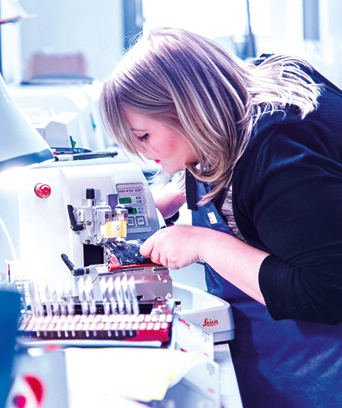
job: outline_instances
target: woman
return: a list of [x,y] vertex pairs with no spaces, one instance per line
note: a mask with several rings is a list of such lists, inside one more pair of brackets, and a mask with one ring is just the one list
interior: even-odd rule
[[[102,110],[107,129],[116,141],[131,152],[156,161],[169,174],[185,171],[186,199],[193,216],[193,226],[176,225],[159,231],[147,240],[141,248],[141,254],[172,269],[181,268],[200,260],[206,262],[206,279],[208,291],[229,301],[233,307],[236,327],[236,338],[231,345],[233,359],[244,407],[337,407],[342,400],[342,139],[342,92],[300,59],[281,56],[264,56],[253,63],[246,64],[232,57],[212,41],[186,31],[165,28],[153,31],[147,39],[140,40],[125,57],[105,84],[102,93]],[[185,193],[170,191],[155,203],[165,217],[175,212],[185,201]]]

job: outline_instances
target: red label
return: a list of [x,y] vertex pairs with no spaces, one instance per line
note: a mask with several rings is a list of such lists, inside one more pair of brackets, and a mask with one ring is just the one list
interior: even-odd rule
[[188,322],[181,318],[177,319],[182,323],[188,327],[190,327],[190,324]]
[[203,327],[206,326],[213,326],[218,325],[219,321],[218,323],[218,320],[214,320],[206,318],[205,318],[204,322]]

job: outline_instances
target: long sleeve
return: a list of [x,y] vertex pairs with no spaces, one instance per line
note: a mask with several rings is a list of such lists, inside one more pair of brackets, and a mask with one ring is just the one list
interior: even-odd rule
[[259,284],[269,312],[274,319],[295,319],[336,324],[342,321],[342,106],[342,98],[336,94],[326,92],[321,98],[321,104],[318,110],[302,120],[291,114],[283,121],[277,114],[264,118],[236,168],[233,179],[233,204],[235,220],[240,232],[249,244],[269,252],[271,255],[264,260],[259,272]]

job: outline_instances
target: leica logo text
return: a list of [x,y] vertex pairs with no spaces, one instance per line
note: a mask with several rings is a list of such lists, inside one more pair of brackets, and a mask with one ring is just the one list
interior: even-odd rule
[[219,323],[218,320],[214,320],[206,318],[205,318],[203,326],[214,326],[218,324]]

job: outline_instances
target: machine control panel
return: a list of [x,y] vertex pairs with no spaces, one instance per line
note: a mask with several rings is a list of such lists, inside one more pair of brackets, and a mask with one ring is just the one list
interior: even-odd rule
[[149,223],[148,210],[145,197],[144,187],[142,183],[128,183],[126,184],[117,184],[118,204],[124,206],[128,211],[128,225],[127,223],[128,232],[134,233],[141,232],[149,232],[151,228]]

